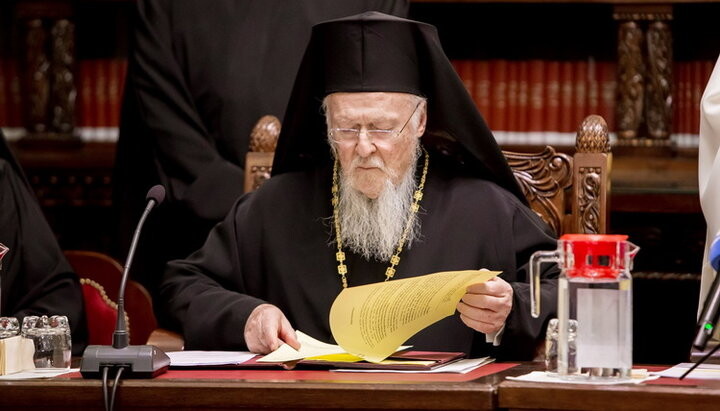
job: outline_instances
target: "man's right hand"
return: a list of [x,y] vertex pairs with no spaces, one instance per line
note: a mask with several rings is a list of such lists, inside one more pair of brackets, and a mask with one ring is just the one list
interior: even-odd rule
[[274,351],[284,343],[286,343],[297,350],[301,347],[298,341],[294,330],[285,316],[279,308],[270,304],[261,304],[252,311],[245,325],[244,334],[245,341],[249,351],[261,354],[267,354]]

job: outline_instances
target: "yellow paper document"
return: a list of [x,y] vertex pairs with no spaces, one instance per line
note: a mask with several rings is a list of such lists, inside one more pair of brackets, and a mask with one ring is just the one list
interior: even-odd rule
[[499,274],[499,271],[484,270],[476,270],[440,272],[423,276],[347,288],[340,293],[333,304],[330,313],[330,325],[333,336],[338,344],[347,352],[371,362],[379,362],[396,352],[399,346],[416,333],[443,318],[454,314],[457,305],[469,285],[485,282]]
[[345,354],[345,350],[337,345],[328,344],[315,339],[305,334],[300,331],[296,331],[296,336],[301,345],[300,350],[296,350],[287,344],[282,344],[278,349],[258,360],[258,362],[286,362],[300,360],[308,357],[312,357],[339,354]]

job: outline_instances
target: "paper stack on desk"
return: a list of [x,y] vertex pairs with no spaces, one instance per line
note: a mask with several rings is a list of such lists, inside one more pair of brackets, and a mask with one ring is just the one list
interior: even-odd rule
[[458,303],[470,285],[487,281],[500,273],[486,270],[468,270],[437,273],[388,282],[376,283],[344,289],[338,296],[332,305],[329,319],[331,331],[338,345],[322,343],[299,331],[296,332],[302,348],[296,350],[285,343],[270,355],[257,359],[257,363],[284,363],[288,369],[298,364],[355,368],[382,369],[429,370],[464,357],[463,353],[406,351],[402,344],[419,331],[447,316],[454,314]]
[[31,339],[26,338],[16,335],[16,336],[0,339],[0,375],[5,375],[19,372],[25,370],[31,370],[35,368],[33,357],[35,352],[34,343]]

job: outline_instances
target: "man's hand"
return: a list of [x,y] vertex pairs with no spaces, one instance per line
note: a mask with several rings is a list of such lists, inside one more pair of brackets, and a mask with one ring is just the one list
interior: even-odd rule
[[510,312],[512,307],[513,290],[509,283],[498,277],[495,277],[485,283],[475,284],[468,287],[466,293],[458,304],[457,309],[460,313],[461,320],[469,327],[477,331],[489,334],[496,332],[502,328],[506,319]]
[[252,311],[245,325],[244,334],[245,341],[249,351],[261,354],[266,354],[272,352],[285,343],[296,349],[300,349],[300,344],[297,339],[295,332],[287,319],[279,308],[270,304],[261,304]]

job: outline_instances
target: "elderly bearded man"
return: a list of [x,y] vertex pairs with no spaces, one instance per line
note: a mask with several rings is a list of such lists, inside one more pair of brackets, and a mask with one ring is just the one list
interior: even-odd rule
[[[274,161],[273,177],[254,193],[241,197],[224,221],[212,231],[203,247],[186,259],[169,262],[162,292],[168,311],[182,328],[188,349],[244,349],[266,354],[284,342],[298,346],[293,329],[299,329],[316,338],[332,343],[328,314],[335,296],[345,287],[442,271],[486,268],[503,271],[502,278],[468,288],[455,315],[441,320],[412,337],[407,343],[421,350],[463,351],[473,356],[490,354],[500,358],[530,358],[546,319],[529,318],[526,264],[532,251],[556,248],[548,228],[528,207],[494,139],[440,47],[435,27],[374,12],[316,24],[295,83]],[[552,271],[546,273],[542,286],[543,304],[554,307],[557,286]]]

